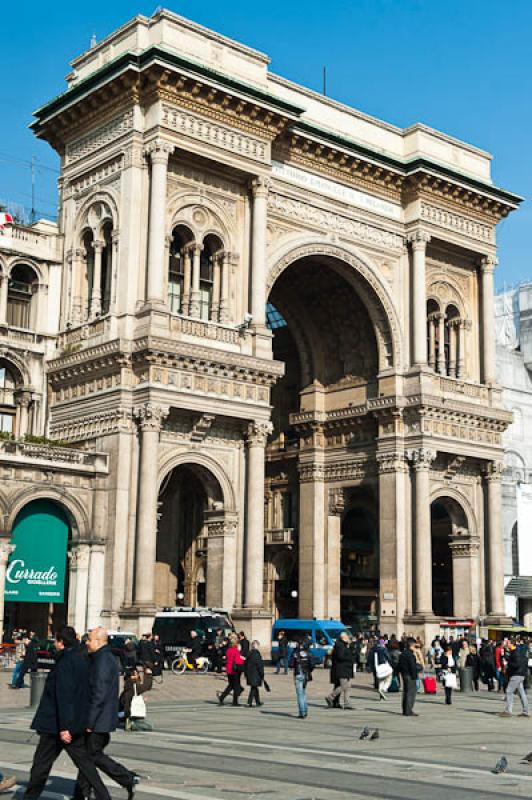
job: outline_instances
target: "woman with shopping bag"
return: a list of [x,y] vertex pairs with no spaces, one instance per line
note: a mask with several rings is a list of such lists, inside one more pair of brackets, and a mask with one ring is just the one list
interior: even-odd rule
[[393,668],[390,662],[390,658],[386,648],[384,639],[380,639],[374,650],[374,671],[380,700],[387,700],[386,695],[390,686],[393,674]]
[[122,716],[124,720],[124,726],[126,731],[147,731],[152,730],[152,726],[146,720],[147,713],[145,700],[142,695],[151,690],[153,683],[153,677],[151,668],[145,668],[142,679],[138,670],[135,668],[129,670],[124,677],[124,687],[119,700],[119,716]]
[[442,677],[445,693],[445,702],[448,706],[452,704],[452,690],[457,688],[457,678],[456,673],[457,669],[456,660],[452,653],[452,649],[448,647],[441,658],[440,664],[442,671]]

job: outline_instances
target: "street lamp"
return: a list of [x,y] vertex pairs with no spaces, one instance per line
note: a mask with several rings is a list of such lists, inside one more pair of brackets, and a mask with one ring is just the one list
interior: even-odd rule
[[181,592],[180,591],[177,595],[177,598],[178,602],[182,604],[184,600],[184,594]]

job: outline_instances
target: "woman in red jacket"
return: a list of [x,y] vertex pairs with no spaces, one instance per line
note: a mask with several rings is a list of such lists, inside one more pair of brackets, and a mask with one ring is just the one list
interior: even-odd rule
[[240,683],[240,679],[245,661],[241,654],[237,636],[233,633],[229,639],[229,646],[226,652],[226,669],[228,684],[224,691],[216,693],[220,705],[223,705],[225,699],[232,691],[233,695],[232,706],[239,705],[238,699],[243,690]]

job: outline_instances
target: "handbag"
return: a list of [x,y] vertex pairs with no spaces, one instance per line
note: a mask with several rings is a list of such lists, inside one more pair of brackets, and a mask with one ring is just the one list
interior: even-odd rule
[[271,690],[270,686],[266,680],[263,681],[264,687],[266,692],[270,693],[271,691]]
[[456,674],[451,672],[447,672],[444,676],[444,684],[445,688],[456,689],[457,687],[457,679]]
[[134,695],[131,701],[130,712],[130,718],[143,719],[146,717],[146,705],[143,697],[137,693],[136,685],[134,684],[133,688],[134,690]]
[[385,662],[381,664],[377,662],[377,654],[375,657],[376,673],[377,679],[381,680],[386,678],[393,674],[393,669],[389,662]]

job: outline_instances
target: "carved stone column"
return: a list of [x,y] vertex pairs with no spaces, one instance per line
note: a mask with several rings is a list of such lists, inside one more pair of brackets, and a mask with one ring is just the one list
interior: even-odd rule
[[232,265],[232,256],[228,251],[221,254],[221,295],[219,311],[219,319],[221,323],[227,323],[229,320],[230,310],[230,276]]
[[415,562],[414,566],[415,578],[415,601],[414,611],[417,616],[429,617],[433,615],[432,604],[432,563],[431,540],[430,489],[430,466],[436,455],[436,451],[421,448],[408,452],[408,457],[412,464],[415,474],[415,491],[414,510],[415,532]]
[[206,599],[208,607],[231,608],[235,605],[236,566],[236,545],[237,519],[236,515],[226,514],[222,511],[211,511],[206,513],[205,517],[208,535],[207,554]]
[[444,375],[446,374],[445,345],[445,315],[443,312],[439,314],[438,321],[438,329],[439,327],[438,339],[437,370],[439,374]]
[[399,634],[403,632],[403,620],[407,604],[406,584],[407,580],[406,566],[407,562],[406,511],[405,504],[408,467],[404,452],[398,448],[377,453],[379,489],[379,562],[380,574],[379,586],[380,590],[379,605],[381,630],[393,631]]
[[16,400],[18,408],[17,423],[18,421],[17,438],[22,438],[28,434],[29,408],[31,401],[31,392],[27,390],[23,390],[19,392],[18,391]]
[[101,313],[101,279],[102,257],[102,253],[105,243],[100,240],[94,240],[92,244],[94,253],[93,278],[90,305],[90,315],[92,319]]
[[325,459],[323,426],[316,424],[305,434],[300,452],[299,475],[300,490],[299,495],[299,616],[306,618],[323,618],[326,610],[326,596],[325,583],[327,577],[324,570],[326,559],[326,538],[324,533],[328,511],[326,503],[325,486]]
[[503,468],[503,464],[499,462],[488,462],[484,471],[486,483],[487,501],[488,567],[488,614],[495,618],[505,618],[504,589],[504,570],[501,504],[501,484]]
[[268,194],[271,183],[269,179],[262,177],[257,177],[252,182],[251,186],[253,199],[252,214],[252,226],[251,237],[252,279],[251,312],[253,317],[252,324],[256,327],[265,327],[265,319],[267,265],[266,256],[267,230],[267,204]]
[[105,570],[105,547],[104,543],[96,543],[91,545],[90,550],[90,564],[88,584],[87,607],[87,629],[95,628],[100,626],[102,621],[101,616],[103,605]]
[[196,244],[192,248],[193,259],[192,266],[192,282],[190,302],[190,316],[196,317],[200,317],[200,256],[201,258],[202,245]]
[[150,193],[148,246],[147,275],[147,285],[146,298],[147,302],[156,305],[163,305],[165,301],[164,294],[164,286],[167,267],[165,259],[167,174],[169,154],[173,151],[174,147],[171,143],[160,139],[156,139],[148,145],[145,151],[151,162]]
[[436,368],[437,359],[436,358],[436,341],[435,337],[436,323],[436,317],[433,313],[428,318],[429,349],[428,354],[428,361],[429,365],[432,369]]
[[487,384],[495,382],[496,376],[495,349],[495,327],[494,322],[495,318],[494,299],[494,270],[498,260],[492,256],[487,256],[482,259],[480,268],[481,274],[482,318],[482,351],[483,373],[483,381]]
[[460,320],[458,330],[458,347],[456,371],[456,377],[459,379],[464,377],[465,373],[465,332],[468,324],[466,320]]
[[165,409],[149,403],[135,410],[140,434],[140,452],[138,482],[138,493],[135,562],[134,606],[144,609],[154,608],[154,582],[156,555],[158,486],[158,457],[159,437],[163,421],[169,412]]
[[73,294],[71,319],[74,324],[78,324],[82,321],[83,311],[83,283],[86,261],[84,250],[78,248],[73,253],[73,259],[72,266],[73,270],[72,283],[72,290]]
[[262,608],[263,604],[264,544],[264,488],[265,466],[265,449],[268,435],[272,432],[272,426],[270,422],[253,422],[247,427],[247,519],[245,543],[244,605],[248,608]]
[[413,323],[412,327],[413,335],[411,363],[417,366],[427,364],[426,313],[426,248],[431,236],[423,231],[417,231],[409,235],[408,239],[411,243],[413,252],[412,271],[412,317]]
[[480,541],[479,537],[469,535],[468,531],[455,530],[450,539],[450,546],[453,562],[453,616],[461,618],[470,618],[477,619],[480,613],[480,564],[479,560],[480,546]]
[[187,245],[183,250],[184,268],[183,266],[183,292],[181,308],[181,314],[188,316],[190,311],[190,298],[191,286],[192,264],[192,250],[190,245]]
[[111,237],[111,248],[110,261],[108,271],[108,281],[110,281],[110,298],[109,309],[112,314],[116,313],[117,307],[118,273],[119,246],[120,242],[119,230],[113,230]]
[[83,635],[87,629],[87,613],[88,585],[90,554],[90,548],[88,544],[81,544],[73,549],[73,556],[75,559],[76,565],[75,569],[76,573],[74,607],[74,628],[79,635]]
[[12,545],[8,539],[2,537],[0,540],[0,643],[2,643],[4,631],[5,589],[5,584],[7,565],[10,556],[14,549],[14,545]]
[[335,619],[341,619],[341,581],[340,577],[341,559],[341,529],[342,519],[345,508],[345,491],[341,488],[329,488],[328,501],[327,540],[327,607],[326,616]]
[[460,322],[459,320],[451,320],[448,325],[449,329],[449,377],[456,377],[457,369],[457,345],[458,333]]
[[8,279],[7,274],[3,274],[0,286],[0,324],[7,324],[7,315],[8,293]]
[[221,253],[217,253],[213,258],[213,282],[212,299],[210,313],[210,319],[217,322],[219,320],[219,316],[221,296],[220,297],[221,289],[221,275],[220,275],[222,267],[223,257]]

